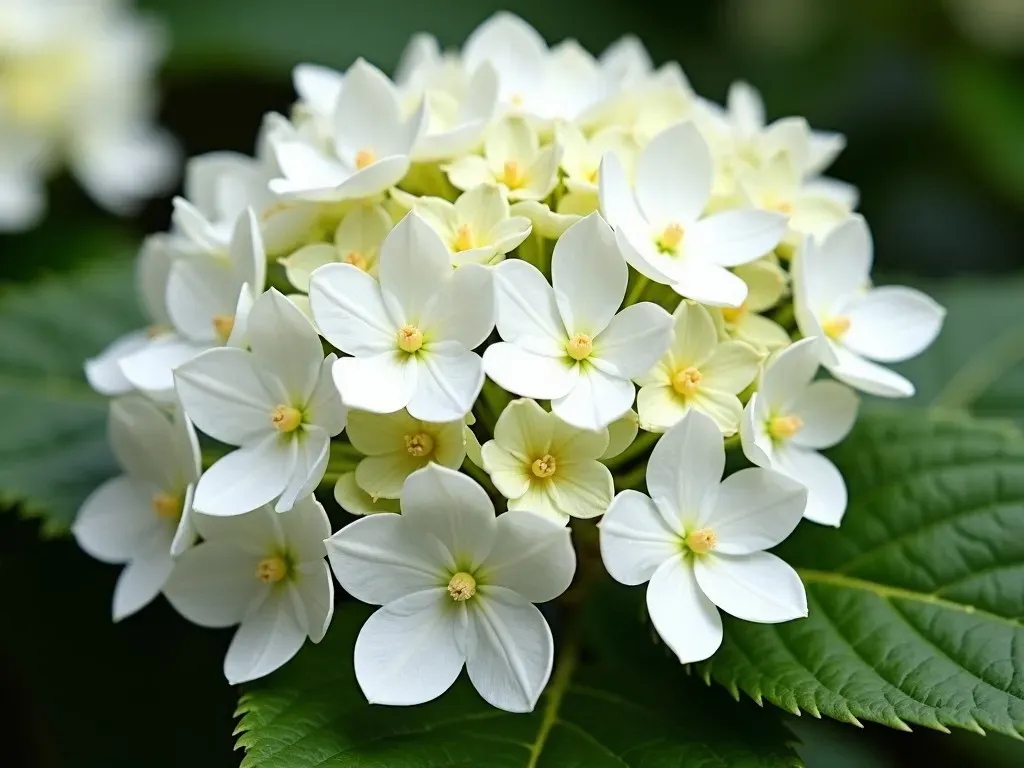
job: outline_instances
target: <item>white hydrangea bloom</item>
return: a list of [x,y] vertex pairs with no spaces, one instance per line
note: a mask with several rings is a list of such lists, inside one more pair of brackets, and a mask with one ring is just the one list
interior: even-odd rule
[[95,558],[112,563],[127,563],[118,579],[113,600],[113,619],[118,621],[140,610],[159,594],[172,570],[173,558],[193,545],[196,535],[192,510],[193,492],[200,473],[200,452],[195,433],[188,419],[178,410],[169,415],[155,405],[137,396],[128,396],[111,402],[109,418],[110,443],[124,474],[105,482],[87,498],[78,513],[72,531],[80,547]]
[[529,511],[511,511],[495,517],[493,505],[484,490],[467,476],[433,464],[408,477],[401,495],[402,514],[374,514],[363,518],[335,533],[326,542],[331,568],[342,587],[360,601],[383,606],[363,625],[355,645],[355,670],[358,683],[371,704],[414,705],[435,699],[450,687],[465,666],[475,688],[489,704],[511,712],[531,712],[551,674],[554,643],[548,623],[533,603],[551,601],[567,589],[575,573],[575,557],[567,527]]
[[938,337],[946,312],[937,302],[918,290],[901,286],[870,287],[870,274],[873,258],[873,246],[867,225],[862,217],[853,215],[821,241],[808,238],[797,255],[794,270],[795,311],[800,331],[806,337],[819,337],[823,365],[838,379],[864,392],[885,397],[908,397],[914,394],[914,385],[903,376],[879,364],[903,361],[922,353]]
[[806,594],[799,576],[788,564],[766,550],[779,544],[792,532],[801,519],[808,493],[802,486],[782,474],[759,468],[740,470],[721,483],[725,459],[722,435],[716,424],[703,414],[691,412],[659,440],[647,465],[647,486],[651,496],[629,490],[619,493],[599,525],[602,560],[612,577],[625,585],[648,583],[646,604],[655,630],[684,664],[709,658],[721,644],[723,633],[719,609],[744,620],[762,623],[780,623],[808,615]]
[[211,349],[174,370],[177,393],[187,413],[199,429],[221,442],[240,447],[217,461],[201,476],[194,499],[196,509],[209,515],[228,516],[241,514],[276,500],[275,509],[284,513],[299,499],[312,493],[324,476],[332,437],[344,429],[346,414],[330,377],[335,355],[324,357],[319,337],[305,316],[284,296],[272,289],[255,302],[250,313],[248,333],[249,351],[232,348]]
[[223,674],[233,686],[268,675],[291,659],[308,639],[317,644],[324,637],[334,612],[334,586],[325,558],[324,540],[331,534],[330,523],[321,505],[311,496],[305,496],[282,514],[265,505],[243,515],[225,518],[196,514],[195,524],[204,541],[179,558],[165,587],[165,595],[177,611],[194,623],[207,627],[226,627],[239,624],[225,657]]
[[631,379],[647,371],[666,349],[671,335],[671,317],[661,307],[645,301],[617,312],[624,298],[627,282],[627,267],[617,249],[610,228],[596,212],[571,227],[556,243],[552,261],[552,285],[535,267],[520,260],[508,260],[496,267],[497,329],[503,341],[489,347],[483,356],[487,375],[505,390],[526,397],[552,400],[552,410],[565,422],[583,429],[600,430],[625,414],[634,403],[635,389]]
[[844,480],[838,469],[817,451],[831,447],[845,438],[855,423],[859,402],[855,393],[844,385],[834,381],[814,380],[820,361],[820,347],[815,338],[801,340],[776,355],[764,369],[758,390],[750,399],[744,413],[741,434],[744,453],[752,463],[784,473],[808,488],[808,500],[804,516],[812,521],[838,527],[846,508],[847,494]]

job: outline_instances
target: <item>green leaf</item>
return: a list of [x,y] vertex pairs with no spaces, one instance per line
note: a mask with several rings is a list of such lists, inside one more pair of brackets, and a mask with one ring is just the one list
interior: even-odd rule
[[341,768],[345,766],[386,766],[390,768],[460,766],[496,768],[626,768],[637,765],[646,768],[769,768],[801,765],[788,743],[793,740],[771,715],[749,704],[741,705],[681,674],[679,667],[664,660],[663,675],[629,667],[623,660],[656,656],[644,637],[616,662],[595,660],[592,650],[585,664],[569,640],[535,713],[513,715],[485,705],[463,676],[442,698],[423,706],[399,708],[367,705],[355,681],[351,653],[358,630],[371,609],[346,602],[341,605],[326,639],[318,646],[307,645],[294,660],[272,676],[249,687],[240,700],[239,745],[247,749],[242,768]]
[[914,723],[945,731],[950,727],[1020,736],[1024,729],[1024,439],[1017,430],[984,423],[916,415],[866,417],[833,455],[850,488],[850,504],[841,529],[831,529],[806,523],[780,548],[779,554],[798,569],[808,589],[809,618],[780,625],[764,625],[728,620],[723,646],[703,671],[735,693],[742,691],[759,701],[766,699],[790,711],[823,714],[853,723],[863,718],[903,729]]
[[141,325],[130,264],[120,261],[98,263],[86,270],[49,277],[27,286],[7,287],[0,294],[0,412],[5,416],[0,435],[0,502],[19,505],[23,513],[44,518],[43,530],[51,534],[68,528],[85,496],[117,470],[106,444],[106,399],[92,392],[84,377],[83,362],[128,329]]

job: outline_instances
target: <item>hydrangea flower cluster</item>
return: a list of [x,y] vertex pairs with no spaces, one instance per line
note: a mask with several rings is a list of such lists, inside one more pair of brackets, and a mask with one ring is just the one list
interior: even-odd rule
[[0,231],[28,229],[41,219],[46,208],[45,178],[65,163],[94,201],[115,213],[131,213],[144,198],[166,191],[177,178],[179,155],[173,139],[151,124],[155,107],[154,72],[163,56],[164,43],[161,29],[148,20],[137,17],[122,0],[92,0],[84,2],[25,0],[0,1]]
[[[803,519],[838,527],[847,505],[843,477],[819,451],[842,441],[857,419],[858,391],[890,397],[909,396],[914,386],[884,365],[919,354],[939,333],[945,312],[927,296],[907,288],[870,286],[872,243],[851,187],[820,174],[843,146],[842,136],[812,131],[801,117],[767,123],[756,91],[737,83],[724,109],[697,96],[675,63],[655,69],[639,41],[625,37],[596,59],[572,40],[550,48],[526,22],[504,13],[487,20],[457,52],[443,52],[430,36],[414,37],[393,80],[363,59],[342,73],[306,64],[294,71],[299,100],[289,116],[267,116],[254,158],[221,152],[192,160],[171,231],[151,237],[139,258],[139,289],[153,325],[118,341],[86,367],[92,386],[111,397],[111,437],[126,474],[104,485],[85,504],[74,528],[81,545],[99,558],[128,563],[115,594],[115,619],[129,614],[162,591],[186,618],[208,626],[240,625],[224,665],[229,681],[242,682],[267,674],[326,633],[334,608],[333,579],[355,599],[381,606],[364,625],[354,649],[357,680],[369,701],[404,706],[440,696],[464,669],[484,700],[507,711],[531,711],[550,676],[555,639],[539,604],[555,600],[569,587],[578,568],[572,537],[595,536],[606,571],[625,585],[647,583],[647,606],[655,630],[684,664],[709,658],[722,642],[721,610],[749,622],[784,622],[807,615],[807,598],[797,572],[771,552]],[[333,502],[358,519],[336,530],[313,492],[333,486]],[[723,479],[726,449],[741,449],[754,466]]]

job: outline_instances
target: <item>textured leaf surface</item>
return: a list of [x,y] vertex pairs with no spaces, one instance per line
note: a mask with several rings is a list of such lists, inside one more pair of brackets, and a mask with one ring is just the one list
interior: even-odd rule
[[0,502],[19,504],[24,513],[44,517],[44,530],[52,534],[68,527],[85,496],[116,470],[106,444],[106,400],[91,391],[83,374],[83,361],[125,331],[143,323],[136,304],[130,264],[118,260],[0,292],[0,413],[5,414],[0,436]]
[[850,486],[850,506],[840,530],[804,524],[779,553],[800,570],[808,591],[810,618],[777,626],[728,621],[724,646],[703,671],[730,689],[798,711],[854,722],[860,717],[904,729],[915,723],[942,730],[951,727],[1018,735],[1024,732],[1024,440],[1016,431],[968,421],[906,415],[865,417],[834,455]]
[[[535,713],[515,716],[487,706],[463,678],[441,699],[419,707],[395,708],[368,705],[357,687],[351,661],[354,638],[369,611],[363,606],[343,604],[325,640],[318,646],[307,646],[288,666],[245,692],[240,703],[239,745],[247,748],[242,768],[370,768],[437,768],[453,766],[480,768],[765,768],[801,765],[787,742],[792,740],[774,717],[746,702],[739,704],[683,676],[677,665],[668,665],[669,676],[653,676],[622,664],[582,663],[577,656],[562,657]],[[660,658],[658,651],[643,643],[633,645],[633,653]]]

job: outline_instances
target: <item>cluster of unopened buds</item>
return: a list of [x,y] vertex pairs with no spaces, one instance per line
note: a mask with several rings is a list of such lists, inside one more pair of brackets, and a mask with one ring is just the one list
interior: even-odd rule
[[[115,619],[134,612],[162,592],[187,619],[208,626],[240,625],[224,662],[228,680],[239,683],[268,674],[327,631],[334,605],[332,576],[351,597],[380,607],[363,626],[354,648],[356,677],[370,702],[413,705],[442,695],[464,668],[484,700],[509,711],[531,711],[551,674],[554,641],[536,604],[554,600],[571,585],[577,560],[570,534],[598,536],[604,569],[620,583],[647,586],[648,616],[664,643],[686,664],[711,657],[722,641],[721,611],[751,622],[784,622],[807,615],[806,595],[797,572],[768,550],[783,541],[802,520],[838,527],[847,505],[843,477],[819,451],[840,442],[856,422],[858,390],[891,398],[912,395],[912,384],[883,365],[920,354],[938,334],[945,313],[930,298],[910,288],[870,286],[872,242],[850,186],[819,175],[843,146],[842,136],[812,131],[801,117],[766,124],[759,96],[747,85],[734,85],[725,110],[695,96],[677,64],[655,69],[638,41],[626,37],[596,59],[571,40],[551,48],[520,18],[498,13],[475,31],[458,53],[442,53],[431,36],[414,37],[393,80],[362,59],[342,73],[307,65],[294,72],[300,99],[289,117],[267,116],[255,158],[222,152],[193,159],[170,233],[152,236],[139,256],[139,286],[152,326],[123,338],[86,366],[93,387],[111,396],[111,441],[125,471],[87,500],[74,527],[80,545],[99,559],[126,563],[113,598]],[[336,531],[313,492],[327,482],[339,507],[360,518]],[[726,448],[736,445],[755,466],[724,477]]]

